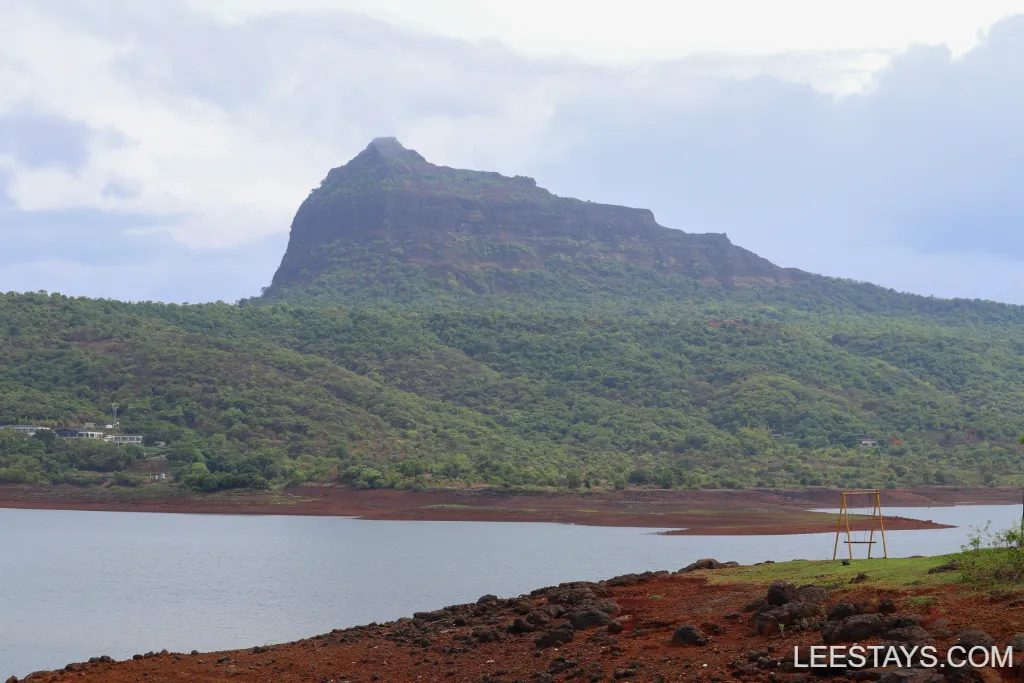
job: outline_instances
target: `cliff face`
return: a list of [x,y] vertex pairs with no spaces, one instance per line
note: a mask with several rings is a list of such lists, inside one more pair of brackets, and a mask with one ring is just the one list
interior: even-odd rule
[[[288,249],[273,280],[271,292],[305,285],[336,269],[365,270],[368,264],[412,264],[457,280],[465,273],[488,271],[539,271],[569,265],[584,266],[585,276],[592,280],[621,267],[637,267],[728,287],[751,283],[777,284],[807,277],[801,271],[783,269],[731,243],[724,234],[692,234],[659,226],[651,211],[558,197],[538,186],[532,178],[435,166],[393,138],[378,138],[346,165],[333,169],[301,205],[293,221]],[[374,274],[365,272],[369,283]]]

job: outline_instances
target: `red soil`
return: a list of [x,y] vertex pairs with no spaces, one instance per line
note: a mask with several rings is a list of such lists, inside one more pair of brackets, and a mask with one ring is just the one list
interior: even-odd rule
[[[551,522],[590,525],[682,529],[671,533],[731,535],[744,534],[779,534],[829,532],[835,530],[835,516],[806,511],[810,508],[837,507],[838,494],[831,489],[757,490],[704,490],[686,491],[644,490],[522,494],[490,489],[411,491],[380,490],[360,491],[334,486],[301,487],[282,494],[182,495],[155,497],[144,489],[114,493],[100,488],[0,486],[0,508],[61,509],[151,512],[351,516],[363,519],[402,520]],[[957,504],[1003,504],[1020,502],[1019,488],[976,489],[939,487],[931,488],[886,490],[881,495],[886,510],[899,506],[947,506]],[[890,530],[940,528],[938,523],[886,516],[885,526]]]
[[[644,584],[610,589],[609,598],[619,605],[623,633],[610,637],[603,629],[578,631],[572,643],[540,651],[534,644],[534,634],[514,635],[505,633],[500,641],[477,645],[470,636],[480,620],[492,619],[494,628],[503,632],[515,615],[510,608],[472,619],[468,625],[452,626],[446,622],[427,631],[429,641],[418,642],[409,621],[349,629],[270,648],[190,655],[162,654],[125,662],[72,665],[70,672],[45,673],[29,680],[95,683],[227,681],[281,683],[348,681],[531,681],[543,678],[558,657],[576,661],[571,668],[554,676],[554,680],[610,680],[614,677],[638,681],[714,681],[737,680],[729,662],[747,663],[747,652],[758,651],[780,660],[796,646],[821,645],[821,632],[811,631],[751,635],[750,614],[737,615],[746,603],[765,595],[765,586],[708,584],[707,572],[662,576]],[[919,614],[942,653],[955,642],[957,633],[967,629],[984,629],[1004,648],[1015,633],[1024,630],[1024,613],[1010,595],[986,599],[951,585],[908,590],[874,589],[859,583],[832,591],[828,605],[843,599],[874,604],[881,598],[893,599],[899,615]],[[704,647],[672,647],[673,629],[690,622],[712,635]],[[754,670],[746,678],[753,681],[804,681],[789,674]],[[1019,672],[984,670],[986,683],[1015,679]],[[912,600],[915,595],[935,596],[928,601]],[[533,598],[533,606],[543,605],[544,598]]]

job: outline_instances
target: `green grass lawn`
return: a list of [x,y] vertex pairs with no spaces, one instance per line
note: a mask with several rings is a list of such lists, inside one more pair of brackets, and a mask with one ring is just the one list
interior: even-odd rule
[[[711,571],[705,572],[712,583],[743,583],[768,584],[776,580],[790,581],[798,585],[812,584],[826,586],[863,586],[888,588],[923,587],[961,582],[959,572],[927,573],[930,568],[949,562],[950,556],[935,557],[887,559],[853,560],[849,566],[843,566],[840,560],[816,561],[802,560]],[[861,583],[850,583],[859,573],[864,573],[868,578]]]

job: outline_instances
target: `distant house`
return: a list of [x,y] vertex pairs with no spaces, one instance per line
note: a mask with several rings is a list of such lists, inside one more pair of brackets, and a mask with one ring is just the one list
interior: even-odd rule
[[106,435],[102,432],[76,428],[64,428],[56,430],[57,436],[61,438],[80,438],[87,439],[104,440]]
[[862,438],[859,442],[861,447],[876,447],[878,444],[878,439]]
[[83,424],[83,428],[88,430],[91,429],[95,429],[97,426],[97,424],[92,422],[86,422]]
[[30,437],[35,435],[38,431],[50,431],[50,429],[46,427],[34,425],[2,425],[0,429],[9,429],[17,434]]
[[143,436],[139,435],[129,435],[118,434],[114,435],[106,435],[105,440],[119,446],[128,444],[143,445]]

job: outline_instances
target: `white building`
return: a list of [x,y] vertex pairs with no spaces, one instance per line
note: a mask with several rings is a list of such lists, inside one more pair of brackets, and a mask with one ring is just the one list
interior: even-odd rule
[[127,444],[143,445],[143,436],[139,435],[129,435],[117,434],[115,435],[107,435],[105,438],[106,441],[111,442],[119,446]]
[[105,436],[103,432],[71,428],[65,428],[57,431],[58,436],[62,438],[76,438],[89,439],[104,440]]

